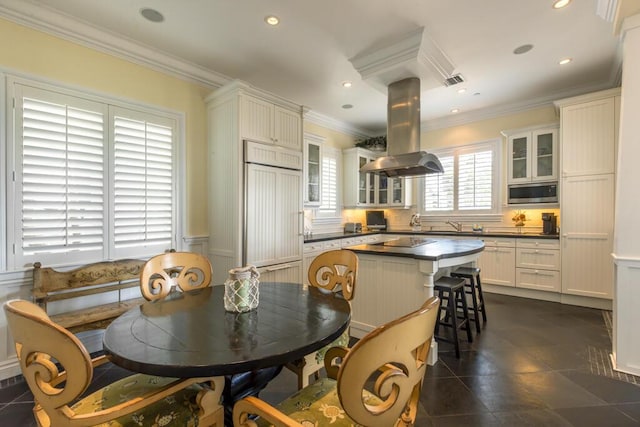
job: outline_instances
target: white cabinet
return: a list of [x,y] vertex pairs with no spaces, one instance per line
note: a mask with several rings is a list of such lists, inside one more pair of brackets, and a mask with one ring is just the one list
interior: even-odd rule
[[240,99],[241,133],[241,138],[250,140],[272,144],[292,149],[299,150],[302,148],[302,123],[300,110],[293,110],[273,103],[255,96],[243,94]]
[[478,265],[481,269],[482,283],[511,287],[515,287],[515,268],[516,264],[515,247],[515,239],[511,238],[484,238],[485,247],[478,260]]
[[344,189],[344,198],[343,203],[345,207],[402,207],[411,205],[411,188],[410,181],[403,178],[389,178],[383,175],[376,175],[369,173],[363,173],[359,171],[361,167],[384,154],[360,148],[343,149]]
[[325,139],[319,136],[305,133],[304,140],[304,169],[305,181],[304,206],[315,207],[320,206],[321,202],[322,180],[322,147]]
[[299,261],[260,268],[257,269],[260,273],[260,280],[266,282],[290,282],[294,284],[299,284],[302,276],[302,263]]
[[591,94],[555,102],[560,109],[562,158],[562,177],[560,190],[562,263],[562,292],[573,295],[609,299],[613,297],[614,268],[611,254],[613,250],[614,203],[615,187],[615,165],[620,89],[612,89]]
[[516,287],[556,292],[560,292],[561,288],[560,263],[560,245],[558,240],[542,239],[516,239]]
[[544,181],[553,181],[558,179],[558,125],[548,125],[541,128],[529,128],[517,130],[503,131],[508,140],[508,183],[513,184]]
[[[252,260],[261,260],[259,267],[272,262],[282,269],[281,275],[293,276],[299,274],[295,281],[301,281],[303,188],[302,172],[284,169],[279,175],[258,166],[249,174],[249,166],[245,169],[244,139],[251,139],[258,143],[246,155],[264,156],[257,163],[270,164],[267,160],[275,161],[287,168],[302,169],[302,156],[301,107],[277,97],[270,95],[239,81],[235,81],[216,90],[207,99],[208,151],[208,197],[209,203],[207,216],[208,230],[208,254],[213,266],[213,283],[224,283],[230,269],[243,265],[250,255]],[[297,149],[285,149],[267,138],[262,138],[259,134],[283,133],[283,125],[276,126],[276,111],[287,110],[291,124],[287,137],[277,142],[289,141],[288,145]],[[249,197],[248,191],[251,187],[255,196]],[[267,274],[275,276],[275,271]],[[244,187],[247,180],[251,183]],[[292,267],[285,269],[289,263]]]

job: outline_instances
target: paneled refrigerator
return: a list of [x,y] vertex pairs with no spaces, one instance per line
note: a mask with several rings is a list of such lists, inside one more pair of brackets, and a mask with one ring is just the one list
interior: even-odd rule
[[244,140],[243,231],[243,265],[250,264],[257,266],[260,272],[262,281],[281,281],[300,282],[302,278],[303,211],[302,206],[302,153],[284,148]]

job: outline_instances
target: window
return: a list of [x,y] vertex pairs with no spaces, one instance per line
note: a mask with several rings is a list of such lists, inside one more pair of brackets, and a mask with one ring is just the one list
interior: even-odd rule
[[12,208],[9,213],[9,268],[29,266],[37,260],[45,264],[73,264],[128,257],[145,257],[175,247],[176,223],[176,189],[175,156],[177,118],[119,106],[115,102],[77,94],[67,90],[11,81],[14,90],[15,104],[13,149],[14,169],[8,179],[13,185],[8,194]]
[[341,207],[339,203],[340,192],[339,191],[339,170],[341,170],[341,151],[333,147],[324,146],[322,152],[322,162],[321,181],[322,185],[321,198],[321,204],[319,208],[318,214],[327,217],[340,217],[340,211]]
[[497,159],[499,159],[499,140],[487,142],[477,143],[446,150],[432,151],[439,158],[444,168],[444,173],[425,176],[422,191],[423,212],[432,216],[440,214],[455,215],[482,214],[490,214],[497,213],[498,207],[499,192]]

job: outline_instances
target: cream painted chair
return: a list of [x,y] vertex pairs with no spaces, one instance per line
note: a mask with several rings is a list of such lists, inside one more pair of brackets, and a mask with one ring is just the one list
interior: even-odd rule
[[[331,250],[318,255],[312,262],[308,271],[309,285],[334,292],[339,292],[346,300],[351,301],[355,292],[358,264],[358,259],[356,253],[346,250]],[[301,389],[309,385],[309,376],[314,375],[315,379],[319,379],[319,372],[324,366],[324,356],[326,351],[333,346],[347,347],[350,340],[349,328],[335,341],[324,348],[286,365],[291,370],[298,375],[298,388]]]
[[440,302],[437,297],[431,297],[420,309],[375,329],[364,337],[350,349],[335,347],[328,350],[324,362],[329,377],[314,383],[298,392],[275,407],[255,397],[248,397],[236,403],[233,412],[233,423],[237,427],[274,426],[327,426],[338,427],[359,425],[364,426],[413,426],[416,418],[420,394],[427,367],[427,358],[433,335]]
[[150,419],[157,425],[173,426],[202,425],[223,427],[223,407],[219,404],[224,384],[224,378],[193,378],[185,379],[167,378],[137,374],[119,380],[87,396],[82,396],[92,382],[93,369],[109,361],[108,355],[92,359],[80,341],[66,329],[52,322],[45,312],[35,304],[24,300],[12,300],[5,303],[4,308],[10,332],[15,342],[17,356],[25,379],[34,397],[34,415],[39,426],[119,426],[140,425],[144,418],[146,426]]
[[176,287],[183,291],[187,291],[207,287],[211,285],[212,269],[210,261],[205,256],[190,252],[168,252],[153,257],[146,262],[140,274],[140,282],[141,292],[144,298],[150,301],[164,298]]

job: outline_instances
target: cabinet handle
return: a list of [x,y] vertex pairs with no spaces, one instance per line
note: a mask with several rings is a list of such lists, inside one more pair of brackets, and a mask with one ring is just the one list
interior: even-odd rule
[[278,266],[272,267],[265,268],[267,272],[272,272],[286,269],[291,268],[291,266],[290,264],[287,264]]

